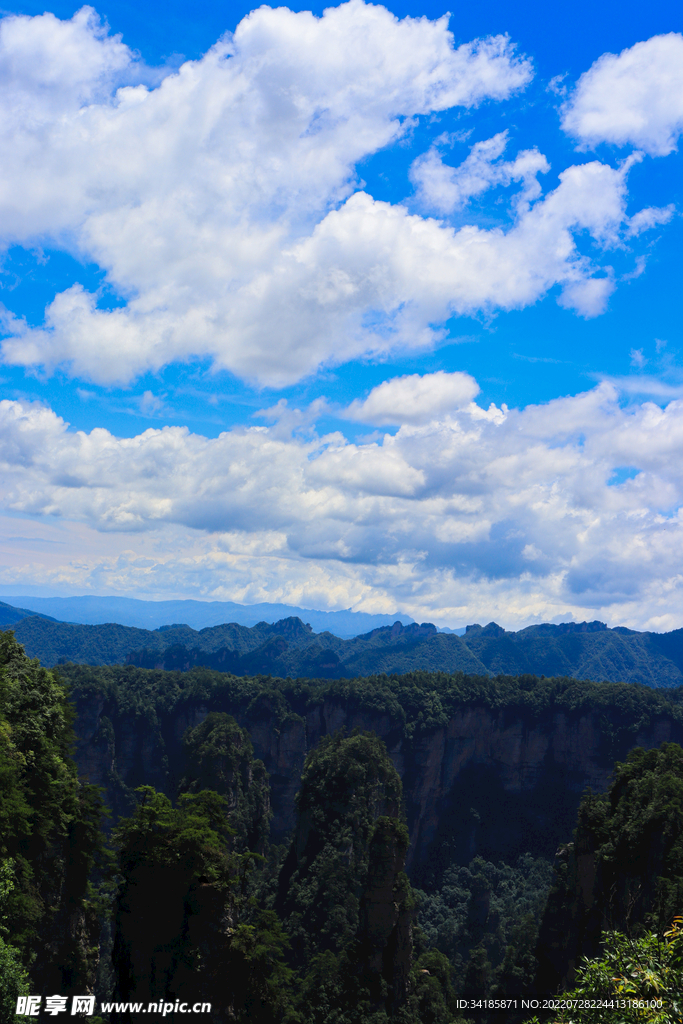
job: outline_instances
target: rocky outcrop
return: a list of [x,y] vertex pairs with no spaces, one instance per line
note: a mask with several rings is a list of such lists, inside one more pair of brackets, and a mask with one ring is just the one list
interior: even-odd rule
[[656,749],[635,748],[626,761],[617,766],[606,797],[587,793],[581,802],[573,842],[561,847],[556,856],[554,882],[540,927],[537,955],[539,963],[538,990],[550,992],[571,988],[580,959],[598,957],[605,933],[614,930],[636,936],[649,928],[663,934],[683,905],[683,751],[678,744],[665,744]]
[[615,743],[606,733],[604,717],[598,711],[580,714],[554,713],[534,722],[513,709],[496,712],[480,706],[464,707],[443,726],[406,739],[399,723],[388,716],[354,712],[335,701],[326,701],[301,720],[288,721],[279,730],[264,706],[258,719],[249,725],[256,756],[262,758],[271,776],[274,809],[273,830],[281,835],[292,827],[294,801],[306,752],[316,746],[321,737],[343,728],[347,733],[357,729],[373,731],[383,739],[402,780],[411,838],[408,865],[426,883],[434,850],[445,842],[459,847],[464,863],[476,855],[515,857],[531,847],[552,856],[561,840],[571,836],[580,797],[587,786],[601,793],[607,786],[615,759],[623,758],[633,745],[656,746],[663,740],[681,738],[681,727],[664,717],[639,731],[624,728]]
[[224,713],[212,712],[198,725],[186,732],[183,739],[184,747],[185,776],[180,784],[180,792],[196,794],[207,788],[225,797],[229,824],[236,834],[231,838],[231,848],[240,854],[250,851],[263,855],[267,852],[270,820],[270,790],[268,777],[263,762],[254,759],[252,743],[247,732],[239,727],[233,718]]
[[409,885],[404,871],[408,835],[395,819],[383,817],[376,822],[371,842],[367,886],[361,902],[359,936],[366,975],[375,981],[376,1003],[383,1002],[390,1016],[406,1002],[412,961],[412,931],[414,912]]
[[272,835],[280,842],[293,827],[296,797],[306,756],[324,737],[343,729],[348,736],[354,729],[375,732],[384,742],[402,781],[410,838],[407,862],[413,879],[424,886],[438,881],[444,850],[465,864],[478,853],[490,859],[513,859],[527,850],[552,858],[557,848],[571,837],[581,793],[588,787],[599,793],[606,790],[613,765],[635,746],[654,747],[666,740],[683,741],[683,728],[673,709],[643,716],[642,710],[630,710],[623,696],[626,687],[606,686],[599,691],[607,695],[599,707],[549,707],[537,712],[527,705],[510,703],[497,709],[482,699],[470,698],[447,716],[439,711],[439,726],[420,725],[433,694],[416,695],[416,719],[408,723],[401,708],[376,710],[341,692],[312,700],[306,696],[286,698],[275,689],[239,699],[219,689],[177,702],[172,711],[154,717],[119,708],[94,688],[78,694],[78,762],[83,775],[105,788],[107,800],[117,815],[129,811],[131,788],[146,782],[174,796],[185,770],[182,740],[186,730],[201,723],[210,711],[227,712],[249,733],[256,758],[262,760],[271,779]]
[[356,733],[347,737],[337,734],[325,737],[306,760],[296,811],[294,831],[278,881],[278,892],[275,906],[289,934],[294,962],[306,971],[324,955],[330,972],[338,974],[337,1000],[351,1005],[367,1001],[374,1011],[387,1011],[391,1017],[406,1002],[412,959],[412,924],[415,902],[407,877],[403,871],[409,836],[402,818],[400,779],[384,745],[376,735]]

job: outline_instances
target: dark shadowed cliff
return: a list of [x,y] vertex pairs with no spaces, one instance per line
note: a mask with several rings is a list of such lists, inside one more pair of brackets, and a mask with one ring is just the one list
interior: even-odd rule
[[660,691],[622,684],[592,684],[569,679],[495,678],[417,672],[400,677],[378,676],[366,679],[334,682],[236,677],[199,668],[187,673],[144,670],[132,666],[95,669],[68,665],[60,668],[77,701],[78,763],[85,778],[105,787],[107,801],[117,815],[130,812],[130,790],[143,782],[173,796],[185,772],[183,735],[213,712],[228,712],[249,733],[256,757],[263,761],[270,777],[274,836],[283,836],[293,828],[295,799],[305,758],[324,736],[358,728],[376,733],[385,743],[402,781],[411,843],[408,861],[417,884],[436,883],[444,857],[467,864],[476,854],[509,861],[530,849],[549,857],[571,835],[581,794],[587,786],[605,791],[615,760],[625,758],[632,746],[654,747],[663,741],[683,739],[682,691]]
[[556,858],[554,883],[541,924],[538,950],[540,987],[550,992],[572,983],[581,957],[595,958],[600,952],[601,938],[606,931],[617,930],[636,937],[649,927],[661,935],[683,908],[683,751],[677,744],[665,744],[659,749],[631,751],[626,761],[617,765],[607,794],[586,794],[581,802],[573,841],[562,846]]
[[[401,782],[382,741],[372,734],[357,733],[349,737],[325,736],[306,760],[297,801],[295,825],[288,854],[279,877],[276,908],[290,937],[295,963],[309,971],[315,963],[325,962],[324,977],[319,977],[315,1002],[353,1006],[365,1001],[373,1011],[384,1010],[390,1016],[406,1002],[412,957],[412,925],[415,903],[407,877],[403,871],[409,836],[402,819]],[[314,1020],[328,1020],[319,1005]]]

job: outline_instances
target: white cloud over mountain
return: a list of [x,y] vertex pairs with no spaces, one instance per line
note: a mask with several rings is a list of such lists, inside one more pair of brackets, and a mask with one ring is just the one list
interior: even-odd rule
[[[310,13],[260,7],[198,61],[189,61],[151,89],[150,73],[116,37],[108,36],[91,8],[83,8],[71,21],[59,22],[53,15],[5,17],[0,24],[0,135],[0,222],[4,244],[62,247],[106,270],[108,282],[126,302],[115,309],[98,307],[99,297],[76,284],[56,295],[38,328],[6,312],[4,359],[14,365],[66,368],[74,375],[104,384],[122,383],[175,361],[207,358],[241,377],[277,387],[292,383],[325,365],[431,346],[443,336],[443,324],[453,315],[523,308],[560,284],[562,304],[587,317],[601,313],[615,284],[602,253],[634,224],[640,232],[658,221],[627,219],[625,172],[594,161],[562,170],[559,186],[543,197],[536,175],[549,165],[535,148],[501,162],[505,132],[476,145],[461,168],[447,168],[433,148],[412,167],[420,197],[440,214],[493,186],[523,182],[508,226],[454,228],[357,191],[356,165],[407,134],[415,116],[506,99],[530,82],[531,66],[503,35],[455,47],[446,20],[397,19],[385,8],[351,0],[317,18]],[[599,246],[594,262],[578,250],[574,236],[586,231]]]
[[683,35],[674,32],[639,42],[617,55],[608,53],[603,55],[580,77],[574,94],[564,109],[562,125],[565,131],[574,136],[586,147],[606,142],[622,146],[629,143],[654,156],[662,156],[674,151],[683,128]]
[[[62,546],[22,570],[26,583],[33,571],[43,581],[127,592],[175,590],[203,596],[277,600],[389,610],[397,606],[417,616],[457,625],[463,616],[494,615],[511,624],[562,614],[597,616],[639,627],[672,628],[683,610],[683,527],[679,511],[682,501],[683,402],[674,399],[664,410],[651,403],[623,406],[616,386],[605,383],[586,393],[519,410],[483,409],[471,403],[476,383],[464,375],[395,378],[374,390],[352,414],[373,423],[396,418],[396,401],[405,412],[399,433],[371,443],[351,443],[341,434],[287,438],[268,428],[237,428],[211,440],[175,426],[117,439],[104,429],[73,433],[49,408],[6,401],[0,404],[0,451],[6,513],[32,517],[31,530],[50,530],[58,522]],[[433,386],[434,416],[426,419],[425,379]],[[13,582],[11,556],[1,582]]]

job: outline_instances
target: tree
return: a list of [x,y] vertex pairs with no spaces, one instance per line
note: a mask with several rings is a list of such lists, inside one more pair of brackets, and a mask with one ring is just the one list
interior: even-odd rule
[[122,879],[116,901],[114,953],[118,997],[129,1000],[180,999],[211,999],[218,961],[228,941],[221,922],[229,910],[229,893],[234,867],[229,858],[225,798],[209,791],[181,796],[177,809],[166,796],[145,785],[137,790],[138,804],[132,817],[121,820],[112,837],[119,852],[119,867]]
[[683,906],[683,749],[675,743],[663,743],[659,749],[634,748],[624,763],[617,763],[609,793],[599,796],[588,792],[580,804],[574,842],[563,849],[557,859],[555,878],[539,933],[538,956],[540,965],[537,983],[538,990],[553,991],[573,985],[572,965],[584,957],[596,959],[603,934],[612,930],[636,937],[650,929],[660,934]]
[[29,994],[29,982],[27,973],[22,963],[19,950],[10,945],[0,936],[0,1019],[6,1024],[14,1024],[21,1019],[14,1014],[18,996]]
[[0,865],[0,1020],[9,1024],[14,1024],[18,1019],[15,1013],[16,1001],[19,996],[29,994],[29,979],[21,959],[20,951],[4,940],[9,932],[6,909],[8,898],[14,888],[14,873],[12,861],[2,861]]
[[0,632],[0,854],[6,883],[2,899],[5,918],[5,958],[9,969],[16,962],[29,971],[35,991],[82,992],[92,983],[96,959],[97,916],[90,888],[92,868],[104,850],[101,831],[102,803],[97,789],[79,781],[71,750],[75,739],[72,727],[74,717],[67,690],[56,674],[43,669],[37,661],[27,658],[12,631]]
[[186,762],[185,777],[181,783],[180,790],[195,793],[205,789],[212,790],[226,797],[229,822],[234,830],[233,847],[237,852],[254,851],[263,855],[268,844],[270,816],[270,795],[268,774],[262,761],[254,759],[252,742],[247,731],[240,728],[235,719],[224,713],[212,712],[196,727],[187,731],[183,740]]
[[[578,1001],[579,1005],[561,1010],[553,1020],[558,1024],[625,1024],[681,1024],[683,1018],[683,918],[677,917],[662,937],[653,932],[646,932],[635,940],[617,932],[605,935],[603,956],[585,961],[578,971],[576,987],[557,998],[562,1002]],[[601,999],[603,1006],[590,1005]]]

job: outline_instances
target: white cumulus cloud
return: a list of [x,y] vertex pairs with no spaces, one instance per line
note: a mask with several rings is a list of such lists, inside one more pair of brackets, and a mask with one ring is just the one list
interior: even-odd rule
[[[401,137],[412,117],[457,106],[473,107],[485,99],[503,100],[530,80],[530,62],[516,56],[507,37],[498,36],[455,47],[445,19],[396,19],[387,9],[353,0],[317,16],[261,6],[198,61],[189,61],[155,88],[133,83],[138,62],[118,38],[109,37],[90,7],[63,23],[50,15],[5,17],[0,26],[0,137],[4,149],[0,181],[0,219],[4,244],[57,244],[99,264],[128,304],[108,312],[78,285],[55,297],[39,331],[5,316],[5,326],[15,335],[5,348],[5,358],[16,364],[70,365],[73,372],[103,382],[127,380],[145,370],[200,354],[247,376],[260,377],[264,351],[277,353],[271,379],[294,379],[332,356],[320,343],[326,291],[337,288],[334,265],[306,272],[296,253],[319,221],[354,190],[356,162]],[[337,351],[340,359],[348,358],[365,345],[359,337]],[[311,318],[318,318],[310,346],[307,332]],[[292,289],[283,298],[280,280]]]
[[562,127],[585,146],[594,146],[604,141],[622,146],[629,143],[654,156],[663,156],[674,150],[683,127],[683,35],[674,32],[639,42],[617,55],[608,53],[601,56],[579,79],[575,92],[564,108]]
[[[68,22],[51,16],[10,16],[0,21],[0,244],[60,247],[100,266],[124,304],[108,309],[79,282],[55,295],[38,327],[5,309],[3,356],[10,365],[57,368],[103,384],[126,383],[142,373],[199,356],[248,380],[274,386],[288,385],[326,365],[431,346],[442,337],[450,316],[525,307],[559,284],[563,304],[588,317],[602,313],[615,281],[601,254],[631,227],[631,235],[663,221],[662,211],[626,217],[626,170],[592,162],[562,170],[558,187],[542,198],[537,176],[548,164],[535,148],[503,162],[504,132],[476,145],[461,168],[446,168],[435,149],[413,166],[414,179],[439,213],[494,185],[522,181],[512,223],[505,227],[451,226],[358,192],[357,164],[405,135],[415,116],[509,97],[531,79],[531,66],[503,35],[455,47],[445,19],[398,19],[383,7],[352,0],[317,16],[261,6],[198,60],[188,62],[150,87],[150,71],[85,7]],[[593,261],[579,252],[574,236],[586,230],[601,248]]]
[[491,138],[475,144],[464,162],[454,167],[444,164],[438,149],[434,146],[425,154],[415,160],[410,169],[410,179],[416,187],[416,198],[428,208],[437,212],[447,214],[465,205],[470,199],[497,185],[508,185],[513,181],[523,181],[522,201],[536,199],[542,193],[536,175],[549,171],[549,165],[545,157],[536,149],[522,151],[514,161],[503,161],[499,159],[505,150],[508,139],[508,132],[500,132]]
[[442,417],[462,408],[472,402],[480,390],[476,381],[468,374],[460,372],[449,373],[438,371],[434,373],[424,375],[414,374],[391,379],[372,389],[365,400],[354,400],[343,413],[344,418],[378,426],[425,423]]
[[667,207],[659,208],[652,207],[643,209],[633,216],[629,221],[627,232],[627,236],[636,236],[661,224],[665,224],[669,222],[675,213],[675,208],[673,204],[669,204]]

